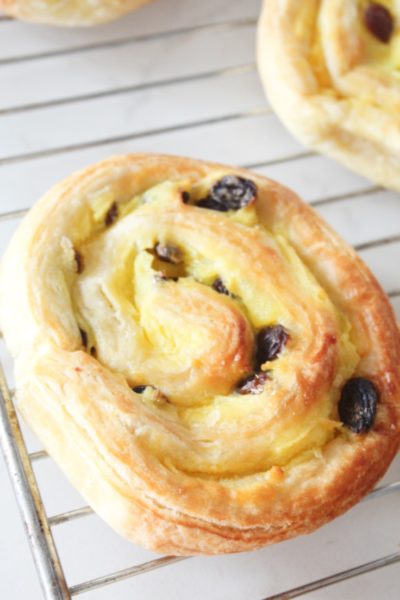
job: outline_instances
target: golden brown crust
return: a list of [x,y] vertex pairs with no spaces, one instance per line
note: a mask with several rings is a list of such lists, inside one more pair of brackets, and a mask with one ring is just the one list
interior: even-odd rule
[[[381,288],[357,255],[297,196],[277,183],[238,169],[176,157],[149,155],[133,155],[110,159],[74,175],[57,185],[35,206],[19,228],[3,260],[1,272],[0,317],[5,338],[16,360],[17,398],[24,417],[91,506],[122,535],[155,550],[175,554],[212,554],[248,550],[313,530],[348,509],[369,491],[383,474],[398,448],[400,429],[400,340],[392,309]],[[262,395],[242,396],[225,390],[249,370],[250,347],[263,320],[283,323],[292,337],[281,357],[266,366],[274,372]],[[255,204],[241,211],[224,214],[182,202],[182,191],[206,185],[228,172],[254,180],[259,191]],[[338,424],[337,401],[345,380],[353,375],[369,377],[381,393],[373,430],[358,436]],[[149,248],[158,240],[179,245],[185,254],[186,273],[177,282],[148,279]],[[150,382],[152,375],[169,402],[159,405],[133,392],[130,386]],[[108,207],[118,201],[119,219],[108,229],[94,220],[105,200]],[[215,267],[236,297],[215,293],[206,282],[213,279]],[[80,250],[84,267],[81,273],[67,260],[74,248]],[[88,327],[88,352],[81,346],[82,319]],[[132,309],[125,304],[129,296],[140,316],[130,321]],[[232,362],[223,364],[224,352],[232,353]],[[97,358],[88,353],[92,342],[96,348]],[[141,340],[137,322],[148,338]],[[133,288],[126,291],[126,281],[133,281]],[[287,440],[285,432],[301,441]]]
[[258,62],[260,75],[272,106],[285,124],[304,144],[336,159],[367,177],[387,187],[400,190],[400,147],[399,122],[400,84],[397,73],[400,61],[398,4],[390,0],[382,2],[393,15],[394,31],[388,43],[381,41],[369,31],[365,24],[365,11],[370,2],[363,0],[264,0],[258,27]]
[[134,10],[140,6],[148,2],[150,0],[110,0],[106,1],[98,0],[95,2],[88,0],[63,0],[59,1],[39,0],[0,0],[0,10],[14,17],[24,20],[57,25],[74,26],[94,25],[113,20],[118,18]]

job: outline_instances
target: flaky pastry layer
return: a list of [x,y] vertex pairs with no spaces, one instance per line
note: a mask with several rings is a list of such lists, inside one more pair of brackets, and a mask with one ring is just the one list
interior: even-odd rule
[[[400,340],[392,310],[381,288],[356,254],[295,194],[269,179],[238,169],[182,158],[153,155],[133,155],[110,159],[69,177],[44,196],[23,220],[3,259],[0,277],[0,316],[2,329],[15,360],[18,405],[24,417],[69,478],[95,510],[122,535],[157,551],[178,554],[211,554],[243,551],[309,532],[348,509],[373,487],[393,458],[399,443],[399,384]],[[380,393],[376,417],[370,432],[354,434],[339,419],[338,404],[343,386],[352,377],[367,377]],[[262,328],[280,325],[287,333],[284,344],[260,366],[264,384],[245,393],[241,382],[254,371],[254,348]],[[250,203],[234,210],[219,211],[209,200],[211,190],[228,176],[243,177],[248,190],[258,190]]]
[[370,179],[390,188],[400,190],[400,85],[399,70],[400,66],[399,3],[392,0],[373,2],[367,0],[264,0],[258,28],[258,59],[259,71],[271,105],[289,129],[306,145],[334,158]]

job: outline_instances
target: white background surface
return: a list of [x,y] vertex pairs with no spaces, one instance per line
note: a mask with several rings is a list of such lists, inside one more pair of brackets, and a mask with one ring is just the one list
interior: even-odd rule
[[[259,0],[158,0],[115,24],[84,30],[61,30],[0,19],[0,214],[28,207],[54,182],[76,169],[118,152],[147,151],[181,154],[241,165],[253,165],[255,169],[293,187],[308,201],[316,203],[321,214],[353,245],[400,234],[400,199],[396,193],[376,190],[371,184],[327,159],[309,154],[285,130],[268,108],[254,66],[254,23],[259,10]],[[88,600],[156,599],[171,600],[256,600],[400,550],[399,494],[362,503],[344,516],[312,535],[249,554],[189,560],[86,594]],[[54,527],[55,537],[69,585],[147,560],[155,556],[122,540],[93,515]],[[5,469],[0,458],[0,597],[9,600],[41,600],[42,596]],[[315,600],[376,600],[399,600],[400,572],[399,564],[309,595]],[[85,505],[49,458],[35,463],[35,470],[49,516]],[[389,293],[400,290],[400,240],[360,252]],[[0,253],[4,248],[19,219],[0,218]],[[400,460],[396,460],[384,481],[400,480]],[[27,433],[29,451],[40,449],[40,445]],[[400,318],[400,293],[393,295],[393,302]],[[2,352],[10,379],[10,362]]]

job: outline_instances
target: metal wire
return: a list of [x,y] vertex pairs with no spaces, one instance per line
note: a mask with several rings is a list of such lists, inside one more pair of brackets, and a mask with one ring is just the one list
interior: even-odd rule
[[354,249],[359,252],[360,252],[374,248],[400,242],[400,234],[394,234],[396,235],[389,236],[375,240],[355,245],[354,244]]
[[28,538],[35,563],[38,570],[43,591],[46,600],[68,600],[70,596],[69,592],[40,494],[19,425],[17,417],[2,368],[0,367],[0,442]]
[[314,207],[318,207],[346,200],[372,195],[380,192],[385,190],[378,186],[369,186],[367,187],[353,192],[335,195],[336,196],[326,197],[322,198],[311,201],[310,205]]
[[232,67],[228,67],[200,73],[197,74],[158,80],[145,83],[116,87],[91,93],[59,98],[23,105],[1,108],[0,111],[0,116],[4,116],[17,113],[39,110],[59,106],[96,100],[109,97],[139,92],[157,88],[180,85],[203,80],[226,76],[236,75],[254,72],[256,68],[255,63],[251,63]]
[[128,578],[143,574],[147,572],[179,562],[187,559],[187,557],[180,557],[166,556],[129,568],[118,571],[111,574],[93,579],[71,587],[70,590],[72,596],[77,595],[84,592],[102,587],[106,585],[112,584]]
[[[37,53],[33,53],[0,59],[0,66],[24,62],[55,58],[56,57],[94,51],[109,48],[115,48],[157,39],[158,40],[203,31],[215,31],[216,33],[227,30],[251,26],[255,27],[256,19],[240,19],[233,21],[228,21],[216,23],[209,23],[169,30],[169,31],[156,32],[142,35],[137,35],[131,36],[89,44],[73,46],[68,48]],[[9,20],[9,17],[3,17],[3,20]]]
[[[0,167],[5,165],[63,154],[83,150],[119,143],[165,134],[227,122],[245,119],[250,117],[268,114],[272,112],[270,108],[266,107],[261,107],[253,110],[234,113],[172,125],[139,131],[121,135],[83,142],[26,153],[22,153],[17,155],[12,155],[0,158]],[[308,153],[303,153],[295,156],[303,158]],[[272,160],[270,164],[275,164]],[[291,161],[291,158],[286,159]]]
[[[185,560],[181,557],[163,557],[79,583],[68,589],[50,528],[93,514],[89,505],[47,517],[43,505],[32,467],[36,462],[48,458],[47,452],[43,450],[28,453],[21,433],[11,393],[0,365],[0,437],[3,451],[39,574],[46,600],[67,600],[82,593]],[[0,158],[0,166],[43,158],[174,132],[269,114],[271,110],[264,106],[253,110],[240,112],[182,123],[115,136]],[[47,60],[57,57],[108,48],[113,48],[161,38],[179,36],[197,31],[212,30],[216,32],[228,29],[255,26],[255,19],[239,19],[241,20],[198,25],[164,32],[130,36],[118,39],[25,55],[15,56],[0,60],[0,65],[9,65],[28,61]],[[21,112],[37,110],[74,102],[83,102],[113,95],[124,94],[162,86],[182,84],[191,81],[254,71],[254,64],[245,64],[198,74],[105,90],[67,98],[61,98],[25,105],[4,108],[0,110],[0,116]],[[294,598],[395,563],[400,562],[400,553],[396,553],[268,597],[263,600],[270,600]],[[383,192],[379,186],[368,186],[361,190],[315,199],[309,203],[316,207]],[[270,160],[242,165],[246,168],[256,169],[314,157],[315,153],[305,150]],[[359,251],[364,251],[400,241],[400,234],[360,243],[355,247]],[[374,489],[364,500],[368,501],[400,491],[400,481]],[[0,222],[20,218],[27,212],[26,208],[0,213]],[[387,292],[391,298],[400,297],[400,288]],[[7,23],[11,18],[0,15],[0,24]]]
[[266,597],[262,600],[288,600],[344,581],[370,572],[396,563],[400,561],[400,552],[398,552],[370,562],[358,566],[315,581],[278,594]]

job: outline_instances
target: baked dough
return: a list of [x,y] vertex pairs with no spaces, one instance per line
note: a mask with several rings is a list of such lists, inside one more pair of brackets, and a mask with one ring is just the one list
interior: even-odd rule
[[400,42],[399,28],[400,2],[392,0],[383,0],[379,3],[366,0],[265,0],[258,27],[258,61],[260,74],[271,105],[289,129],[306,145],[330,156],[381,185],[400,190]]
[[[3,333],[15,359],[17,396],[20,412],[47,449],[94,510],[124,536],[156,551],[183,555],[227,553],[249,550],[313,530],[349,508],[373,487],[389,464],[399,445],[399,384],[400,340],[390,303],[362,261],[319,217],[292,192],[271,180],[239,169],[182,158],[144,154],[112,158],[67,178],[41,199],[20,225],[3,259],[0,277],[0,314]],[[344,389],[352,397],[355,378],[363,378],[362,405],[343,406]],[[347,406],[351,420],[344,424],[339,420]],[[380,398],[374,406],[373,389]],[[364,433],[354,433],[359,424]]]
[[94,25],[116,19],[146,3],[150,0],[0,0],[0,9],[6,13],[19,19],[57,25],[74,26]]

